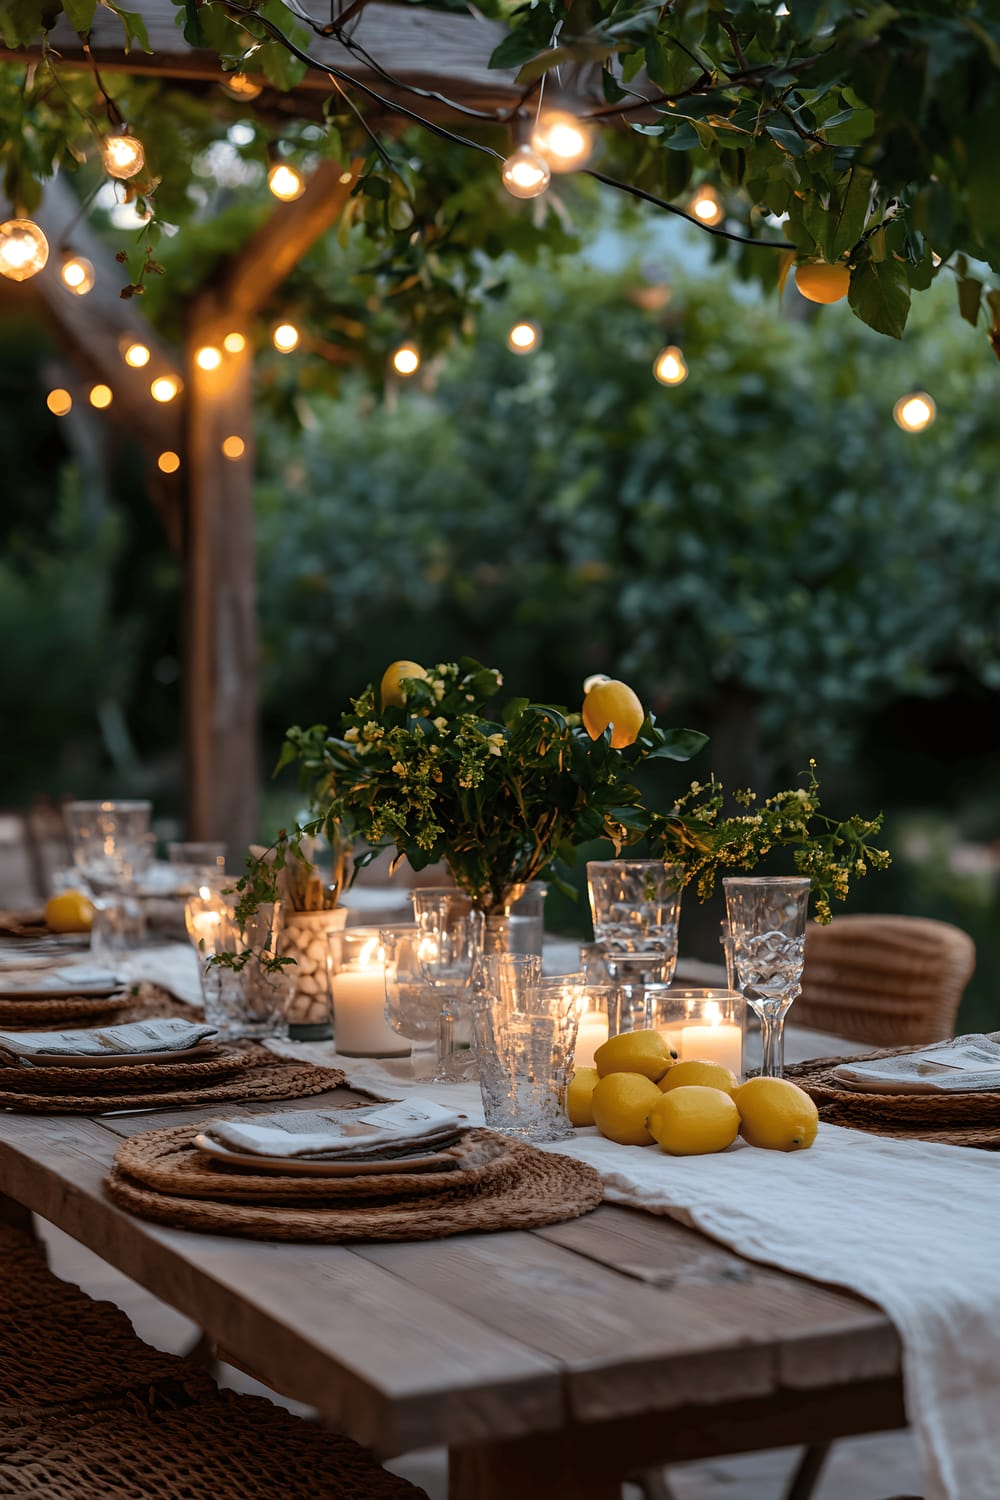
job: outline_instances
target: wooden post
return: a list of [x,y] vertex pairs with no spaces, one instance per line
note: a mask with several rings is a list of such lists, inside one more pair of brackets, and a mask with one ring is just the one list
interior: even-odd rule
[[[187,832],[192,839],[225,841],[232,870],[240,870],[248,844],[258,838],[258,719],[256,590],[253,499],[254,439],[252,396],[252,348],[248,329],[227,319],[216,304],[203,299],[193,306],[188,324],[184,636]],[[222,362],[216,370],[202,370],[194,356],[206,345],[221,350]],[[239,353],[223,350],[225,335],[240,332],[246,341]],[[242,455],[228,458],[222,448],[227,439],[242,440]]]

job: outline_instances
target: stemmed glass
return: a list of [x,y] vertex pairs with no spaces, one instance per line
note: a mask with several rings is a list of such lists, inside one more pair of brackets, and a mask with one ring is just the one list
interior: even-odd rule
[[417,923],[400,924],[380,928],[380,937],[385,965],[386,1019],[393,1030],[411,1043],[411,1064],[414,1078],[434,1079],[439,1069],[441,1033],[441,998],[437,990],[426,982],[419,959],[420,944],[430,941],[421,937]]
[[596,944],[606,969],[620,990],[616,1031],[646,1024],[644,1017],[632,1014],[632,989],[654,982],[670,983],[677,962],[678,928],[683,880],[681,867],[650,858],[587,862],[588,887]]
[[800,991],[811,880],[807,877],[726,877],[723,882],[725,892],[733,961],[740,990],[761,1022],[763,1050],[762,1076],[779,1077],[783,1075],[783,1031],[785,1014]]
[[448,1077],[465,1076],[474,1062],[471,1051],[470,991],[483,955],[484,915],[464,892],[450,887],[424,887],[411,891],[415,921],[419,934],[416,951],[419,968],[425,983],[435,991],[439,1013],[441,1063]]

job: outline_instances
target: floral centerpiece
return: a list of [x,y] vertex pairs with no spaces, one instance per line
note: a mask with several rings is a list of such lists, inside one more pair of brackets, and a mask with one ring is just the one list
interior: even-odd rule
[[715,780],[691,782],[676,803],[665,811],[647,808],[633,778],[637,767],[656,758],[685,762],[706,744],[706,735],[683,728],[661,728],[628,687],[602,679],[590,689],[579,713],[514,697],[495,710],[502,675],[468,658],[426,669],[413,662],[393,663],[377,688],[369,684],[344,714],[337,734],[323,725],[290,728],[278,768],[297,761],[316,818],[280,838],[270,863],[252,860],[239,886],[239,910],[253,911],[303,836],[319,834],[364,844],[357,868],[390,846],[417,870],[443,860],[457,884],[487,916],[504,911],[530,881],[572,859],[578,846],[603,836],[619,851],[647,836],[653,852],[678,865],[704,898],[721,869],[749,870],[777,846],[792,849],[797,871],[812,878],[819,920],[829,920],[831,896],[845,897],[852,878],[889,863],[888,853],[871,845],[881,819],[832,820],[822,812],[814,763],[803,786],[758,801],[750,790],[736,793],[736,811],[726,812],[724,788]]

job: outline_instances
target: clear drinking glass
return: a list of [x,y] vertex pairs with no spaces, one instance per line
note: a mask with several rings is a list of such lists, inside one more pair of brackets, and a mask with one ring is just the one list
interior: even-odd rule
[[146,928],[145,915],[142,904],[136,897],[125,892],[108,892],[94,899],[94,911],[90,939],[90,953],[96,962],[113,968],[116,959],[140,946],[145,938]]
[[657,860],[588,861],[586,868],[595,939],[611,978],[622,983],[670,982],[676,965],[682,882],[681,868]]
[[249,950],[251,955],[242,968],[235,970],[218,964],[207,964],[203,971],[203,990],[206,1022],[218,1028],[220,1040],[243,1038],[259,1039],[283,1034],[286,1029],[285,1010],[292,983],[285,970],[270,971],[263,961],[276,955],[281,916],[280,903],[263,904],[241,927],[228,911],[220,920],[218,951],[241,954]]
[[150,831],[152,804],[147,800],[121,800],[108,799],[100,801],[77,801],[66,804],[64,814],[74,864],[80,875],[95,889],[129,883],[147,867],[152,853]]
[[418,954],[421,939],[419,926],[413,923],[388,926],[379,929],[385,965],[386,1019],[394,1031],[410,1042],[413,1077],[433,1080],[438,1071],[441,1036],[441,1000],[436,990],[428,984],[421,969]]
[[543,982],[533,956],[514,956],[486,959],[483,986],[474,1003],[478,1047],[481,1053],[480,1084],[486,1123],[490,1128],[531,1141],[553,1141],[567,1138],[572,1132],[563,1107],[564,1092],[572,1069],[583,988],[561,976]]
[[482,911],[474,906],[469,896],[454,887],[424,887],[411,891],[415,920],[420,936],[417,948],[418,965],[424,980],[436,993],[441,1029],[440,1053],[444,1076],[455,1078],[474,1075],[470,1002],[474,979],[482,961],[485,924]]
[[514,887],[502,910],[492,911],[485,917],[484,943],[487,952],[503,952],[542,955],[544,939],[544,904],[548,891],[548,885],[540,881],[531,881],[524,885]]
[[193,889],[205,884],[220,885],[225,879],[226,844],[219,842],[172,842],[167,843],[168,863],[175,868],[179,878]]
[[782,1077],[783,1071],[783,1029],[786,1012],[800,991],[811,880],[806,877],[728,877],[723,880],[734,963],[740,991],[761,1022],[763,1051],[762,1076]]

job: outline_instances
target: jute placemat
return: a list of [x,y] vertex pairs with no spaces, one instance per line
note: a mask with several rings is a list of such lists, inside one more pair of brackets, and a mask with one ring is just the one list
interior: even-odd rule
[[784,1075],[804,1089],[817,1103],[821,1120],[894,1138],[927,1140],[986,1149],[1000,1149],[1000,1091],[939,1094],[891,1094],[845,1089],[834,1076],[834,1069],[843,1063],[900,1055],[925,1049],[920,1047],[876,1050],[861,1058],[857,1056],[825,1058],[788,1066]]
[[133,1183],[162,1194],[224,1202],[330,1204],[397,1200],[401,1198],[433,1198],[458,1191],[494,1189],[515,1179],[518,1169],[510,1140],[486,1130],[469,1130],[462,1141],[466,1151],[459,1166],[437,1172],[398,1172],[347,1177],[318,1177],[257,1171],[220,1161],[194,1146],[195,1131],[188,1124],[144,1133],[127,1140],[116,1153],[116,1164]]
[[121,992],[110,996],[77,996],[54,998],[33,998],[17,999],[7,996],[0,998],[0,1029],[45,1029],[51,1026],[58,1027],[70,1021],[80,1020],[100,1024],[106,1017],[128,1009],[136,1003],[136,997],[128,992]]
[[537,1227],[578,1217],[599,1205],[602,1195],[601,1178],[593,1168],[563,1156],[539,1150],[525,1143],[503,1140],[510,1171],[495,1181],[488,1176],[465,1187],[442,1185],[439,1194],[382,1201],[375,1199],[340,1200],[334,1205],[302,1206],[282,1200],[267,1204],[210,1200],[157,1191],[135,1178],[121,1163],[121,1147],[105,1185],[113,1201],[137,1215],[172,1227],[244,1237],[318,1243],[427,1240],[463,1233]]
[[47,1092],[27,1093],[0,1087],[0,1107],[18,1112],[53,1114],[73,1113],[96,1114],[112,1110],[151,1108],[163,1109],[231,1102],[253,1102],[307,1097],[333,1090],[347,1082],[342,1071],[277,1058],[261,1049],[254,1049],[249,1065],[226,1079],[198,1084],[190,1082],[155,1088],[138,1083],[132,1092],[107,1090],[92,1077],[95,1070],[88,1070],[87,1089],[67,1089],[65,1093]]
[[188,1059],[180,1052],[175,1059],[161,1063],[143,1062],[137,1057],[134,1063],[107,1065],[102,1067],[42,1066],[22,1066],[0,1059],[0,1090],[29,1094],[50,1094],[63,1095],[79,1091],[104,1094],[133,1093],[144,1087],[163,1088],[194,1084],[224,1077],[260,1065],[252,1054],[232,1048],[220,1049],[218,1056]]

